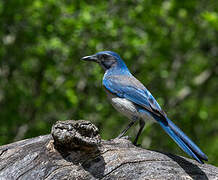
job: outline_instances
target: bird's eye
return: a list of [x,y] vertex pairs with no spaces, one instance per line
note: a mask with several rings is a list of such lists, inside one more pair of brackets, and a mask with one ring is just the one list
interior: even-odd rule
[[103,54],[102,57],[102,59],[106,59],[108,56],[109,55]]

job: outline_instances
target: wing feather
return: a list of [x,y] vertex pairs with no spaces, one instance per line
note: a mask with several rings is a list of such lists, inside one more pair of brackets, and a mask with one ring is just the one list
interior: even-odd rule
[[150,92],[133,76],[118,75],[114,75],[112,76],[108,76],[103,79],[103,86],[112,93],[122,98],[125,98],[144,108],[149,111],[159,116],[166,117],[166,115]]

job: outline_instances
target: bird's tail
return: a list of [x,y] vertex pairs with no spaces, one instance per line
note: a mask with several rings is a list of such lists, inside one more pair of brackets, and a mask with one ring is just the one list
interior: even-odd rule
[[174,124],[170,119],[166,118],[166,121],[161,120],[160,118],[156,116],[155,118],[159,123],[161,126],[170,137],[178,144],[180,148],[190,156],[195,159],[200,163],[203,164],[203,161],[201,160],[206,160],[207,162],[208,158],[207,157],[193,141]]

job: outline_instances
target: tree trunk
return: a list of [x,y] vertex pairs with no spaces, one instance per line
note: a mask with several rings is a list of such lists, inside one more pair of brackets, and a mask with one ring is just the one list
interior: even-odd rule
[[196,180],[218,179],[218,168],[208,164],[200,164],[193,160],[186,158],[170,154],[143,149],[135,146],[128,140],[124,138],[109,140],[110,141],[101,140],[97,129],[94,125],[87,121],[80,120],[76,121],[59,121],[53,126],[51,135],[47,135],[25,140],[2,146],[0,149],[0,179],[26,179],[30,180],[47,179],[150,179],[198,179]]

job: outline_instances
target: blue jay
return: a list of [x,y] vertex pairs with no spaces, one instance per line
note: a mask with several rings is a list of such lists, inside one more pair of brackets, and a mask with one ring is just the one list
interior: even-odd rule
[[131,121],[125,129],[121,133],[117,138],[124,136],[128,129],[138,120],[139,120],[140,127],[134,142],[135,146],[139,137],[144,127],[146,120],[150,120],[155,122],[159,124],[170,137],[177,143],[180,148],[190,156],[198,161],[198,162],[203,164],[203,160],[208,160],[207,156],[203,153],[197,145],[185,134],[170,120],[150,92],[146,89],[144,85],[133,76],[128,69],[124,62],[118,54],[114,52],[108,51],[102,51],[90,56],[86,56],[81,59],[87,61],[92,61],[98,63],[102,67],[105,72],[103,79],[103,86],[110,101],[114,108],[121,113],[129,118]]

